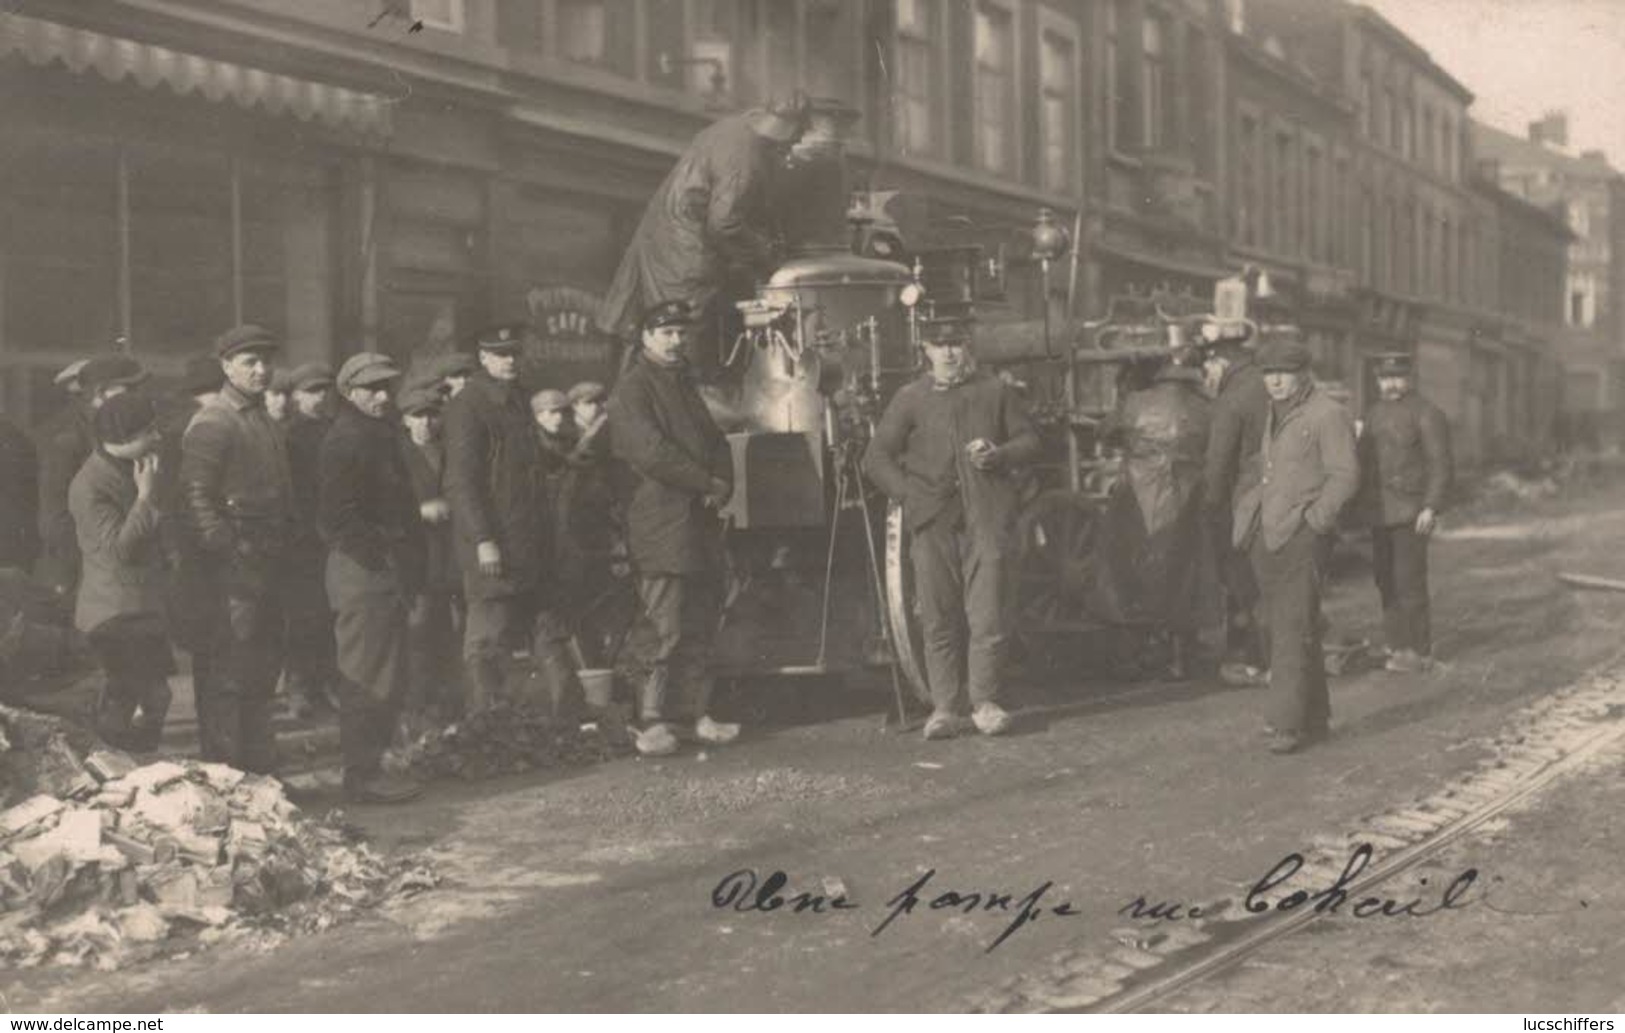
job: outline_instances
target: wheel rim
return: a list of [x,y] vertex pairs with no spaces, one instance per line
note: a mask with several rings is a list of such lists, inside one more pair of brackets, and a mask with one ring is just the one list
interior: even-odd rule
[[1019,521],[1020,551],[1017,561],[1017,601],[1018,626],[1025,635],[1076,630],[1088,623],[1086,595],[1094,577],[1097,515],[1093,501],[1066,491],[1049,491],[1038,496],[1024,510]]

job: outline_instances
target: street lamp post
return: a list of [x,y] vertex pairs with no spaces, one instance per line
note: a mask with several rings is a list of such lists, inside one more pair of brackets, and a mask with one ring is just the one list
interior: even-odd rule
[[[1050,208],[1042,207],[1031,233],[1034,257],[1039,260],[1041,269],[1043,334],[1045,356],[1052,358],[1050,276],[1052,263],[1069,252],[1073,242],[1065,228],[1056,222]],[[1080,450],[1073,421],[1077,406],[1077,372],[1074,349],[1069,342],[1066,346],[1066,373],[1065,377],[1066,409],[1065,421],[1068,456],[1068,484],[1073,493],[1081,489]]]

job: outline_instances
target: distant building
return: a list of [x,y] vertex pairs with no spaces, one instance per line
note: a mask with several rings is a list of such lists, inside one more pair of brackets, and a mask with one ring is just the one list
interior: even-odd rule
[[1559,213],[1572,233],[1562,303],[1562,328],[1557,339],[1566,371],[1563,404],[1567,435],[1578,443],[1617,446],[1625,444],[1625,422],[1620,413],[1625,404],[1625,178],[1596,150],[1576,155],[1568,151],[1566,117],[1557,112],[1531,124],[1526,140],[1483,125],[1474,125],[1474,141],[1483,174],[1514,194],[1543,209]]

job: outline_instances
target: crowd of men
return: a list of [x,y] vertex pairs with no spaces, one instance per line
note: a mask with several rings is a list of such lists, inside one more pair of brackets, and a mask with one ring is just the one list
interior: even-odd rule
[[[502,326],[479,335],[473,353],[447,354],[411,380],[389,355],[351,354],[335,372],[321,363],[274,370],[282,343],[261,326],[241,325],[220,335],[210,355],[190,361],[175,392],[158,393],[138,360],[115,352],[67,367],[57,379],[69,402],[30,438],[0,417],[0,453],[12,506],[0,531],[4,566],[34,574],[73,606],[74,621],[106,675],[94,721],[102,738],[133,751],[157,748],[169,706],[175,648],[190,654],[201,756],[258,773],[278,770],[271,720],[277,686],[305,714],[337,709],[346,794],[361,802],[411,800],[423,787],[382,765],[406,709],[439,722],[499,706],[540,707],[562,722],[589,717],[578,670],[609,665],[626,631],[594,616],[605,592],[630,575],[655,641],[632,735],[640,752],[667,755],[686,737],[710,744],[733,741],[740,728],[712,718],[709,653],[721,605],[722,508],[732,492],[731,453],[686,371],[691,309],[675,302],[653,306],[641,321],[642,346],[627,364],[613,395],[597,382],[532,391],[520,379],[524,327]],[[527,648],[534,677],[514,677]]]

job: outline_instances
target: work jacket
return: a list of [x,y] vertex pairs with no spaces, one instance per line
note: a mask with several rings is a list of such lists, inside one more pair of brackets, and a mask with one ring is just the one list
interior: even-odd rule
[[330,604],[337,610],[348,609],[367,596],[395,593],[407,596],[417,593],[423,582],[424,555],[417,505],[398,441],[399,429],[392,421],[368,416],[346,401],[323,438],[318,459],[319,483],[318,529],[330,552],[325,581]]
[[1231,366],[1221,379],[1211,411],[1210,432],[1204,466],[1204,495],[1207,512],[1221,530],[1228,528],[1227,540],[1235,547],[1244,547],[1255,529],[1259,515],[1261,466],[1259,456],[1269,401],[1261,373],[1249,357]]
[[[864,473],[891,498],[901,502],[909,528],[917,531],[938,518],[964,519],[968,530],[986,543],[1006,543],[1012,536],[1019,503],[1018,468],[1036,458],[1041,442],[1020,398],[1001,379],[979,371],[952,387],[939,386],[928,373],[899,388],[883,414],[864,456]],[[965,447],[976,439],[986,439],[1000,449],[999,464],[991,470],[977,470],[970,462]]]
[[[420,504],[437,500],[446,501],[444,482],[445,456],[443,441],[432,441],[419,446],[404,432],[397,441],[412,485],[416,502]],[[420,523],[425,549],[424,590],[431,592],[455,592],[460,590],[461,582],[454,553],[451,521],[438,524]]]
[[633,483],[626,516],[628,544],[632,560],[641,575],[694,574],[720,568],[721,524],[716,513],[703,505],[713,477],[733,486],[732,454],[726,438],[713,419],[684,366],[661,367],[639,354],[619,381],[608,403],[609,432],[614,455],[628,465]]
[[164,614],[166,601],[166,566],[160,531],[160,512],[151,500],[138,498],[131,463],[116,460],[97,449],[86,460],[69,487],[69,505],[82,561],[75,608],[75,625],[87,633],[113,617],[140,614]]
[[[527,592],[538,586],[545,575],[551,540],[543,464],[532,415],[525,394],[517,382],[499,382],[482,370],[472,375],[463,390],[447,402],[444,412],[444,436],[446,451],[445,488],[452,509],[456,555],[465,575],[467,590],[477,598],[499,598]],[[503,571],[500,578],[490,578],[478,570],[477,543],[491,541],[499,547]]]
[[1443,510],[1453,471],[1448,426],[1441,410],[1413,392],[1395,401],[1378,400],[1369,408],[1359,444],[1362,477],[1360,494],[1355,512],[1362,521],[1373,526],[1390,526],[1413,523],[1422,509]]
[[1340,513],[1358,490],[1359,476],[1353,421],[1345,407],[1309,384],[1294,398],[1282,403],[1271,402],[1267,409],[1261,447],[1262,461],[1260,523],[1266,549],[1280,551],[1305,522],[1317,535],[1333,532]]
[[261,582],[270,575],[288,546],[294,514],[292,480],[282,433],[265,409],[262,396],[249,397],[228,383],[195,412],[183,437],[180,479],[190,522],[198,543],[211,562],[249,563]]
[[40,458],[38,518],[43,561],[41,572],[46,583],[64,597],[71,595],[77,582],[80,561],[73,522],[68,505],[69,485],[94,447],[88,408],[71,399],[64,407],[38,427],[35,433]]

